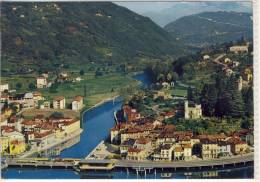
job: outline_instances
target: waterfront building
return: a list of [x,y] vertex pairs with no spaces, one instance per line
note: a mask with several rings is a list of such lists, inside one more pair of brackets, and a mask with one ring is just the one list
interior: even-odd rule
[[72,110],[76,110],[77,111],[82,109],[83,107],[83,97],[81,96],[76,96],[72,102]]
[[232,155],[231,148],[231,144],[225,141],[220,141],[218,142],[219,150],[219,157],[228,156]]
[[239,154],[243,154],[247,152],[248,148],[248,144],[244,141],[243,141],[238,137],[234,137],[230,138],[226,141],[229,142],[231,145],[231,149],[232,153],[237,155]]
[[217,142],[207,139],[201,139],[202,149],[202,150],[201,154],[203,159],[213,159],[218,157],[219,153],[219,148]]
[[7,153],[9,153],[9,140],[10,142],[9,137],[1,136],[0,139],[0,147],[1,155],[3,155]]
[[135,142],[134,147],[137,148],[144,150],[148,152],[151,152],[152,148],[151,140],[150,139],[141,137],[142,138],[138,138]]
[[183,148],[184,160],[191,160],[192,158],[192,148],[191,144],[187,144],[183,145]]
[[120,147],[120,154],[124,154],[127,153],[129,148],[133,148],[134,144],[135,144],[135,140],[133,139],[129,139],[125,141],[121,144],[120,143],[119,149]]
[[36,78],[36,87],[39,88],[46,88],[48,84],[46,77],[42,76],[40,76]]
[[153,159],[156,161],[172,161],[173,154],[173,150],[174,146],[171,144],[165,144],[156,149],[153,155]]
[[56,109],[65,109],[66,102],[65,97],[61,96],[58,96],[54,98],[53,101],[53,108]]
[[12,140],[14,141],[10,141],[10,145],[9,150],[10,151],[9,154],[12,155],[18,155],[22,153],[26,150],[26,147],[25,140]]
[[201,106],[200,104],[190,103],[187,101],[185,101],[185,119],[197,119],[202,117],[202,111]]
[[129,148],[128,151],[127,156],[127,160],[132,160],[141,161],[146,160],[146,159],[148,156],[147,152],[144,150],[136,148]]
[[183,160],[184,156],[184,151],[183,147],[177,145],[177,147],[176,145],[173,151],[174,151],[174,160]]
[[127,121],[131,122],[132,121],[140,119],[141,115],[140,117],[140,113],[137,112],[137,110],[132,108],[128,105],[124,105],[122,108],[124,113],[124,116],[126,120]]

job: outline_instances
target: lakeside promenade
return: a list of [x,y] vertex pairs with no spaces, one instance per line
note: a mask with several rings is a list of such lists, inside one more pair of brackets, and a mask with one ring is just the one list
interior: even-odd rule
[[35,167],[51,167],[49,168],[55,167],[66,168],[70,167],[77,171],[92,170],[107,170],[107,171],[118,168],[123,168],[137,170],[165,169],[174,169],[185,168],[187,169],[192,168],[213,167],[217,166],[224,167],[228,165],[235,166],[239,164],[243,164],[245,165],[249,162],[254,162],[254,153],[249,153],[247,154],[234,156],[216,159],[208,160],[202,160],[180,161],[163,162],[153,161],[144,161],[122,160],[117,160],[113,159],[107,160],[100,160],[78,159],[72,159],[68,161],[55,161],[57,160],[39,161],[35,162],[32,158],[24,158],[22,163],[19,162],[19,159],[11,159],[7,161],[8,167],[13,166],[18,166],[22,167],[26,166]]

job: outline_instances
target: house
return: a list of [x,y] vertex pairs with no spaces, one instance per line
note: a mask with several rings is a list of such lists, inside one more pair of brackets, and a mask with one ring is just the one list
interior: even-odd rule
[[126,120],[130,122],[136,120],[140,119],[141,116],[140,113],[137,112],[137,110],[132,108],[128,105],[125,105],[121,108],[123,109],[124,117]]
[[48,84],[47,81],[46,77],[42,76],[40,76],[36,78],[36,84],[37,88],[46,88]]
[[164,100],[171,99],[172,99],[172,95],[171,94],[164,91],[157,91],[155,95],[154,93],[153,99],[155,99],[159,97],[163,97]]
[[9,143],[10,141],[8,137],[2,136],[0,138],[0,147],[1,145],[0,150],[1,155],[3,155],[9,153]]
[[12,140],[14,141],[10,141],[10,144],[9,151],[10,149],[9,154],[12,155],[17,155],[23,153],[26,149],[26,147],[25,140]]
[[170,88],[170,84],[166,82],[163,82],[162,84],[163,88],[167,88],[166,89]]
[[231,59],[229,58],[225,58],[224,61],[225,64],[227,64],[231,63]]
[[135,141],[134,146],[136,148],[137,148],[147,151],[148,153],[151,152],[152,148],[152,144],[150,139],[142,137],[140,138],[139,138]]
[[50,109],[50,104],[51,106],[50,101],[45,101],[40,105],[40,109]]
[[135,148],[129,148],[127,154],[127,160],[132,160],[141,161],[146,160],[146,159],[148,156],[146,151],[141,149]]
[[59,73],[57,81],[59,82],[63,82],[68,80],[68,74],[66,72],[63,72]]
[[183,160],[184,156],[184,149],[180,146],[176,145],[178,146],[175,146],[174,151],[173,149],[174,157],[173,156],[174,160]]
[[81,96],[76,96],[72,102],[72,110],[77,110],[75,111],[80,110],[83,108],[83,97]]
[[204,55],[203,58],[203,60],[207,60],[211,58],[210,57],[209,55]]
[[202,152],[201,153],[203,159],[211,159],[218,158],[219,153],[219,149],[218,144],[216,141],[214,141],[207,139],[201,139]]
[[181,147],[183,147],[184,155],[184,160],[191,160],[192,158],[192,148],[191,144],[186,144]]
[[1,84],[0,87],[0,92],[4,92],[6,89],[8,92],[9,88],[9,84],[5,83],[7,84]]
[[230,47],[229,51],[230,49],[230,52],[237,53],[248,53],[248,45],[244,45],[240,46],[234,46]]
[[220,141],[218,142],[219,150],[219,155],[218,153],[219,157],[227,156],[231,156],[232,155],[231,148],[231,144],[228,142],[224,141]]
[[133,148],[134,144],[135,144],[135,140],[133,139],[129,139],[125,141],[121,144],[120,143],[119,149],[120,147],[120,154],[124,154],[127,153],[129,148]]
[[233,137],[227,140],[227,143],[228,141],[231,145],[231,149],[232,153],[237,155],[240,154],[246,153],[248,148],[248,144],[244,141],[243,141],[238,137]]
[[202,117],[202,111],[200,103],[199,105],[194,103],[190,103],[187,101],[185,101],[185,119],[197,119]]
[[54,141],[55,137],[55,135],[53,131],[49,130],[50,131],[38,132],[34,132],[34,142],[36,142],[38,147],[44,147],[49,144],[50,144]]
[[33,92],[33,99],[37,101],[44,100],[44,98],[40,92]]
[[252,67],[247,67],[247,69],[246,67],[242,73],[242,76],[245,81],[249,82],[253,80],[253,71]]
[[9,99],[9,103],[17,103],[21,105],[23,109],[24,108],[34,108],[37,104],[37,100],[36,102],[33,98],[33,93],[29,92],[21,94],[17,94],[14,96],[10,96]]
[[64,105],[66,104],[65,97],[61,96],[58,96],[54,98],[53,101],[53,108],[56,109],[65,109],[66,106]]

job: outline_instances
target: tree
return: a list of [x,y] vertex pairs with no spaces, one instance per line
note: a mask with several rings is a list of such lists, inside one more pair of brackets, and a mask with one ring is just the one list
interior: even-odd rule
[[230,94],[230,98],[229,96],[228,101],[230,103],[228,103],[230,107],[228,111],[228,115],[230,115],[232,117],[240,117],[244,116],[244,105],[241,92],[238,90],[237,85],[237,78],[235,76],[231,76],[228,81],[227,84],[227,92],[231,93]]
[[172,73],[169,72],[166,77],[168,82],[171,82],[173,78]]
[[85,73],[84,70],[80,70],[80,74],[82,77]]
[[22,85],[19,81],[17,84],[16,82],[16,89],[19,90],[21,89]]
[[64,114],[60,112],[53,112],[50,116],[50,117],[55,118],[55,119],[64,118]]
[[36,87],[34,83],[30,83],[28,86],[28,88],[31,92],[32,91],[36,89]]
[[187,99],[190,101],[194,101],[194,96],[193,91],[191,87],[188,87],[187,92]]
[[211,85],[205,84],[202,90],[201,95],[201,99],[200,99],[202,107],[203,114],[207,116],[213,116],[215,112],[215,106],[217,102],[217,90],[214,85]]
[[245,107],[245,112],[246,116],[253,116],[254,107],[252,106],[254,106],[253,99],[253,89],[254,88],[250,87],[246,89],[243,89],[242,92],[242,96],[244,101]]

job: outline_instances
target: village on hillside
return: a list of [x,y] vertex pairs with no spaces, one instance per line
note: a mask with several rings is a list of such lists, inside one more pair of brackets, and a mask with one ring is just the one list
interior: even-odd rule
[[[113,146],[114,150],[109,152],[109,147],[103,146],[108,152],[96,155],[94,151],[91,158],[111,158],[132,160],[139,161],[147,160],[158,161],[174,161],[207,160],[230,157],[238,155],[243,155],[254,151],[254,138],[253,127],[248,125],[248,123],[241,120],[240,115],[230,122],[228,117],[220,118],[210,115],[204,110],[209,109],[195,99],[190,87],[183,93],[177,81],[158,81],[155,86],[162,85],[157,89],[149,89],[134,96],[116,113],[115,117],[117,122],[110,132],[110,140],[106,143]],[[241,61],[232,58],[236,56],[238,58],[247,55],[249,43],[245,45],[239,45],[231,46],[226,54],[224,51],[214,54],[204,54],[198,64],[200,66],[209,62],[218,65],[222,68],[221,74],[228,79],[237,74],[236,78],[233,81],[236,93],[248,88],[252,87],[253,75],[252,63],[248,65],[243,63],[244,65],[238,73],[236,68],[240,65]],[[244,107],[253,107],[247,105]],[[179,89],[173,88],[178,86]]]

